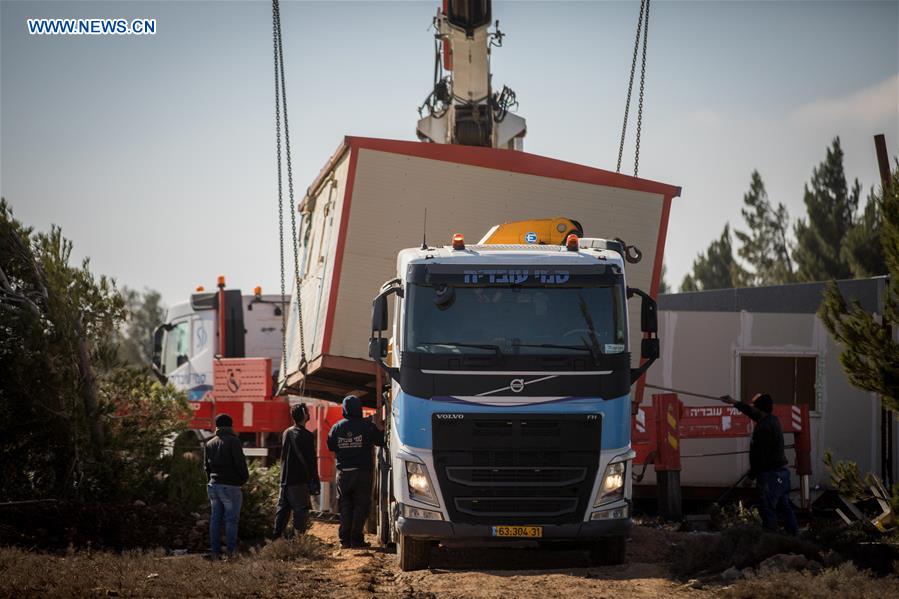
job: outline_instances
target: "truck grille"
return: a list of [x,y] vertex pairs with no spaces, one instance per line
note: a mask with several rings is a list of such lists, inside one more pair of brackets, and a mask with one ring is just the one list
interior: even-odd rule
[[587,467],[566,467],[550,468],[542,467],[520,468],[480,467],[446,467],[446,473],[449,480],[464,485],[501,486],[520,486],[524,484],[539,486],[564,486],[582,482],[586,477]]
[[545,498],[523,497],[495,498],[455,498],[455,506],[458,511],[474,516],[495,518],[500,517],[530,518],[532,520],[536,517],[557,517],[576,512],[578,498]]
[[588,504],[598,465],[602,419],[599,414],[464,414],[448,418],[443,414],[435,414],[432,421],[435,472],[451,519],[456,522],[478,524],[557,524],[581,521]]

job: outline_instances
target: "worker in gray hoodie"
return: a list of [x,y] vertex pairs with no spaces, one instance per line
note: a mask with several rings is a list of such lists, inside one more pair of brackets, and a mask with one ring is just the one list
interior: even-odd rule
[[373,462],[371,449],[375,445],[382,446],[384,442],[383,422],[377,412],[371,419],[363,417],[362,405],[360,399],[352,394],[343,399],[343,419],[336,423],[330,430],[327,443],[329,449],[334,452],[336,457],[338,504],[340,521],[339,536],[342,547],[366,547],[370,545],[364,541],[364,525],[370,511]]

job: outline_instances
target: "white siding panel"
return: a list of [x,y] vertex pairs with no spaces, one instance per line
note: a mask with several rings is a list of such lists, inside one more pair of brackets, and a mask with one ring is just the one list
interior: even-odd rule
[[[427,207],[427,238],[430,245],[447,245],[455,232],[463,233],[469,243],[476,242],[492,225],[515,220],[564,216],[580,221],[588,237],[621,238],[643,250],[644,259],[640,264],[628,265],[628,284],[649,291],[663,202],[661,195],[377,151],[361,149],[358,159],[330,354],[366,358],[370,320],[371,300],[384,281],[395,276],[396,253],[402,248],[418,246],[422,240],[424,212]],[[639,352],[639,300],[631,300],[632,342],[635,363]]]
[[[348,151],[332,169],[334,185],[329,180],[321,186],[315,197],[314,206],[308,214],[304,214],[300,227],[301,292],[306,352],[309,361],[321,354],[327,308],[330,294],[335,252],[348,175],[349,157]],[[291,306],[288,327],[288,373],[296,371],[300,361],[299,333],[295,299]],[[287,277],[292,281],[292,252],[287,248]],[[309,229],[308,248],[303,245],[307,225]],[[289,283],[295,295],[295,287]],[[284,218],[288,222],[289,214]]]
[[[863,471],[879,472],[879,464],[875,458],[879,442],[877,429],[872,427],[872,413],[877,411],[876,397],[850,385],[837,359],[840,351],[814,314],[790,314],[735,312],[667,311],[659,313],[662,358],[648,371],[647,380],[650,384],[717,396],[727,393],[738,398],[740,387],[739,357],[748,354],[775,355],[810,355],[818,358],[817,395],[818,409],[810,414],[812,433],[812,485],[829,486],[829,477],[823,462],[824,451],[831,450],[837,458],[855,461]],[[748,457],[744,454],[684,459],[680,482],[686,486],[730,486],[748,467]],[[705,454],[748,450],[748,438],[710,440],[683,440],[681,447],[682,455]],[[678,397],[688,406],[719,405],[713,400],[682,395]],[[644,393],[643,405],[650,405],[653,388]],[[651,468],[642,484],[652,484],[654,479]],[[792,465],[796,453],[789,449],[786,456]],[[786,435],[787,444],[793,443],[793,435]]]

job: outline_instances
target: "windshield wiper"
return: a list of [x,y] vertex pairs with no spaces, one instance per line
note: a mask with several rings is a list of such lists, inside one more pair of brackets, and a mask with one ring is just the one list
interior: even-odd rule
[[584,351],[593,353],[593,349],[585,345],[573,345],[551,344],[546,343],[536,344],[529,344],[515,343],[512,347],[529,347],[546,348],[569,349]]
[[477,344],[463,343],[451,341],[434,342],[432,341],[425,341],[417,343],[418,346],[429,345],[474,348],[482,349],[494,352],[498,357],[503,355],[499,346],[494,344]]
[[573,345],[551,344],[546,343],[538,344],[522,344],[518,343],[513,345],[513,347],[541,347],[546,348],[569,349],[588,352],[591,356],[594,362],[599,362],[599,356],[604,354],[602,351],[587,344],[581,345]]

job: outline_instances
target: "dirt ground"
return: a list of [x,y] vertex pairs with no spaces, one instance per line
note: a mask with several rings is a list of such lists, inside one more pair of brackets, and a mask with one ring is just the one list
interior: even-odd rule
[[[711,596],[712,592],[694,589],[669,578],[665,557],[677,533],[640,526],[634,528],[628,547],[628,564],[623,566],[589,567],[585,552],[574,551],[498,548],[489,549],[439,548],[433,552],[431,569],[404,573],[397,568],[395,555],[376,548],[361,550],[336,549],[330,556],[327,569],[315,572],[319,576],[327,575],[328,582],[321,590],[323,595],[349,597],[383,596],[388,597],[435,597],[444,598],[467,597],[656,597]],[[336,546],[336,525],[318,522],[313,527],[310,533]]]
[[0,597],[251,597],[388,598],[525,597],[553,598],[558,597],[701,597],[724,596],[737,598],[792,597],[899,597],[899,577],[875,578],[847,563],[814,575],[805,570],[752,576],[729,587],[714,576],[698,588],[672,577],[668,561],[680,551],[707,542],[704,538],[653,526],[634,526],[627,548],[627,565],[590,568],[584,552],[572,551],[499,548],[433,550],[431,569],[415,572],[400,572],[394,554],[379,548],[339,549],[336,523],[316,521],[309,534],[290,541],[280,540],[247,550],[237,561],[211,562],[199,554],[173,554],[165,550],[112,552],[84,549],[53,553],[14,547],[0,547]]

